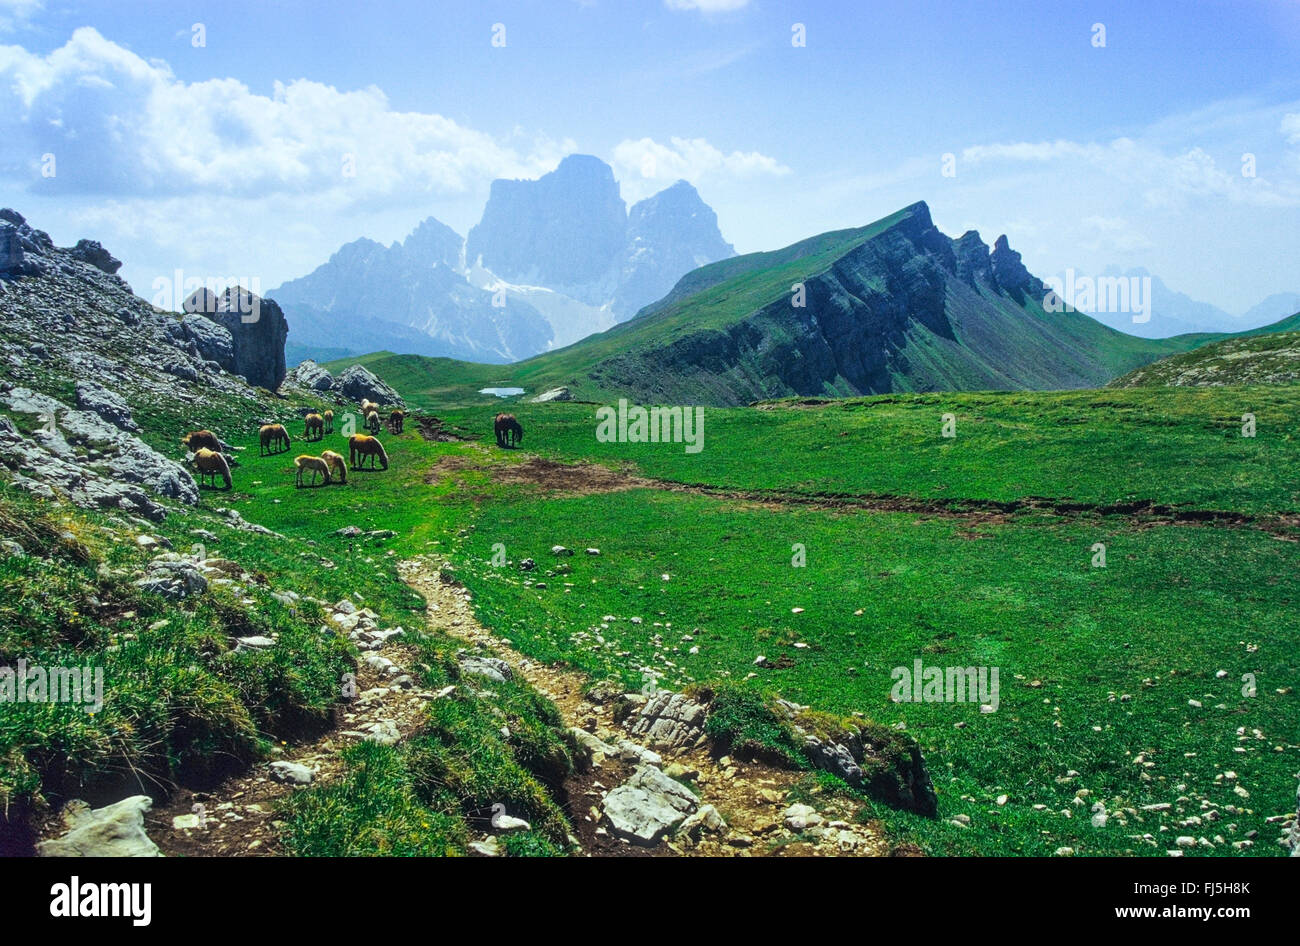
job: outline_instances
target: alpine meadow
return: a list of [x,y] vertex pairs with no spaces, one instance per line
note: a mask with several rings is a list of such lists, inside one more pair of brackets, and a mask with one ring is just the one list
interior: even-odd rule
[[[38,866],[4,881],[18,910],[180,930],[196,884],[272,883],[299,905],[268,928],[361,929],[362,917],[318,900],[324,873],[265,873],[293,858],[427,858],[554,858],[855,858],[868,885],[920,911],[936,881],[966,910],[1065,910],[1084,923],[1129,917],[1252,918],[1281,888],[1258,879],[1300,853],[1300,219],[1300,11],[1284,0],[1178,3],[717,0],[352,6],[199,0],[181,7],[0,0],[0,700],[0,854]],[[404,904],[440,884],[375,862],[374,885]]]

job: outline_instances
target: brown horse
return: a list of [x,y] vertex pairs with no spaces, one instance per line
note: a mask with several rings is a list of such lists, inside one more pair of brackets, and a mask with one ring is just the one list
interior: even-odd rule
[[194,463],[199,475],[199,485],[202,486],[205,477],[211,478],[215,487],[215,477],[222,476],[226,490],[232,489],[232,480],[229,465],[222,453],[206,448],[201,448],[194,452]]
[[510,447],[522,441],[523,433],[522,427],[513,414],[500,413],[496,416],[494,426],[496,439],[499,446],[504,447]]
[[406,411],[399,409],[394,409],[389,416],[389,429],[395,435],[403,434],[404,429],[404,422],[406,415]]
[[347,480],[346,474],[347,468],[343,457],[334,451],[326,450],[321,453],[320,458],[326,462],[331,472],[332,476],[336,477],[339,483],[346,484]]
[[261,456],[280,452],[281,446],[285,450],[289,449],[291,441],[286,429],[280,424],[263,425],[259,430],[260,450]]
[[365,427],[370,430],[372,435],[377,435],[380,429],[381,423],[378,410],[372,410],[365,416]]
[[328,409],[323,413],[324,431],[326,434],[333,433],[333,427],[334,413],[332,409]]
[[376,458],[381,463],[384,470],[388,470],[388,457],[381,442],[375,437],[362,434],[356,434],[349,437],[349,467],[354,470],[361,469],[366,458],[370,458],[370,468],[373,470]]
[[311,475],[311,485],[315,485],[317,476],[323,476],[324,485],[328,485],[331,480],[329,466],[326,460],[319,457],[307,455],[301,455],[294,459],[294,465],[296,469],[296,487],[304,487],[304,473],[308,471]]
[[221,445],[217,436],[209,430],[205,429],[191,432],[181,439],[181,443],[188,451],[197,453],[198,450],[204,448],[217,452],[221,452]]
[[304,440],[309,441],[318,441],[323,438],[325,431],[325,422],[323,417],[318,413],[313,412],[305,415],[305,423]]

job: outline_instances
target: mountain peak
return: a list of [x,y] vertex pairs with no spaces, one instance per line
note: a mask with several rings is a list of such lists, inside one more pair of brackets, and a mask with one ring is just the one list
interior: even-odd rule
[[924,230],[933,227],[933,223],[930,210],[927,203],[922,199],[902,209],[901,213],[907,213],[914,222],[921,225]]
[[572,154],[565,157],[551,174],[575,177],[589,176],[612,181],[614,177],[612,167],[596,156],[585,154]]

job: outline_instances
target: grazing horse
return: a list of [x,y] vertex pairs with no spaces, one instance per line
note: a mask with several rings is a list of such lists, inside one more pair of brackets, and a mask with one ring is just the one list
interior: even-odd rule
[[296,468],[296,485],[300,487],[304,486],[303,477],[305,471],[309,471],[311,475],[311,485],[315,485],[317,473],[323,475],[325,485],[330,484],[330,472],[328,463],[320,457],[305,455],[300,455],[293,461]]
[[334,413],[332,409],[328,409],[323,413],[324,431],[325,434],[333,433],[333,427]]
[[403,433],[404,429],[404,422],[406,415],[406,411],[399,409],[394,409],[389,416],[389,429],[395,435],[399,435]]
[[259,430],[260,455],[266,455],[280,452],[281,445],[285,451],[289,448],[291,441],[286,429],[280,424],[263,425]]
[[514,415],[502,413],[496,416],[494,426],[496,439],[499,446],[504,447],[509,447],[522,441],[523,430],[521,425]]
[[305,415],[305,423],[304,440],[309,441],[318,441],[323,438],[325,430],[325,425],[324,418],[318,413],[313,412]]
[[381,442],[375,437],[362,434],[357,434],[349,437],[349,467],[354,470],[364,468],[364,462],[366,458],[370,458],[370,468],[373,470],[376,458],[381,463],[384,470],[388,470],[388,457]]
[[371,411],[377,411],[381,408],[379,403],[372,401],[368,398],[363,398],[360,404],[360,413],[362,418],[366,418]]
[[214,488],[216,475],[222,476],[227,490],[232,489],[232,480],[229,465],[222,453],[206,448],[201,448],[194,452],[194,462],[199,475],[199,485],[202,486],[205,477],[211,478]]
[[341,455],[333,451],[326,450],[322,452],[321,457],[328,465],[332,475],[342,484],[346,484],[346,480],[347,469],[344,459]]
[[217,452],[221,452],[221,445],[217,436],[209,430],[205,429],[191,432],[181,439],[181,444],[191,452],[196,452],[202,448]]
[[381,424],[379,415],[377,410],[372,410],[365,416],[365,425],[372,435],[378,435]]

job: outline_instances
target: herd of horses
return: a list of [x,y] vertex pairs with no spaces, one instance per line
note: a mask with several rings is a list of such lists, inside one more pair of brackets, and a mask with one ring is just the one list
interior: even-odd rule
[[[360,404],[360,413],[369,434],[355,433],[347,436],[348,450],[347,460],[337,452],[325,450],[318,456],[303,454],[294,458],[295,484],[298,488],[335,483],[346,485],[348,470],[374,469],[388,470],[389,457],[378,435],[385,423],[381,418],[382,405],[364,398]],[[190,432],[180,439],[199,478],[200,488],[208,482],[215,488],[217,477],[221,478],[227,491],[233,487],[228,446],[212,431],[205,429]],[[289,450],[292,440],[286,427],[278,422],[259,426],[259,456],[273,456]],[[334,431],[334,411],[327,409],[322,412],[313,411],[305,415],[302,439],[306,442],[319,442]],[[499,447],[510,448],[522,441],[523,427],[512,414],[500,413],[494,420],[494,433]],[[395,436],[403,434],[408,411],[396,407],[388,411],[386,425],[389,433]]]

